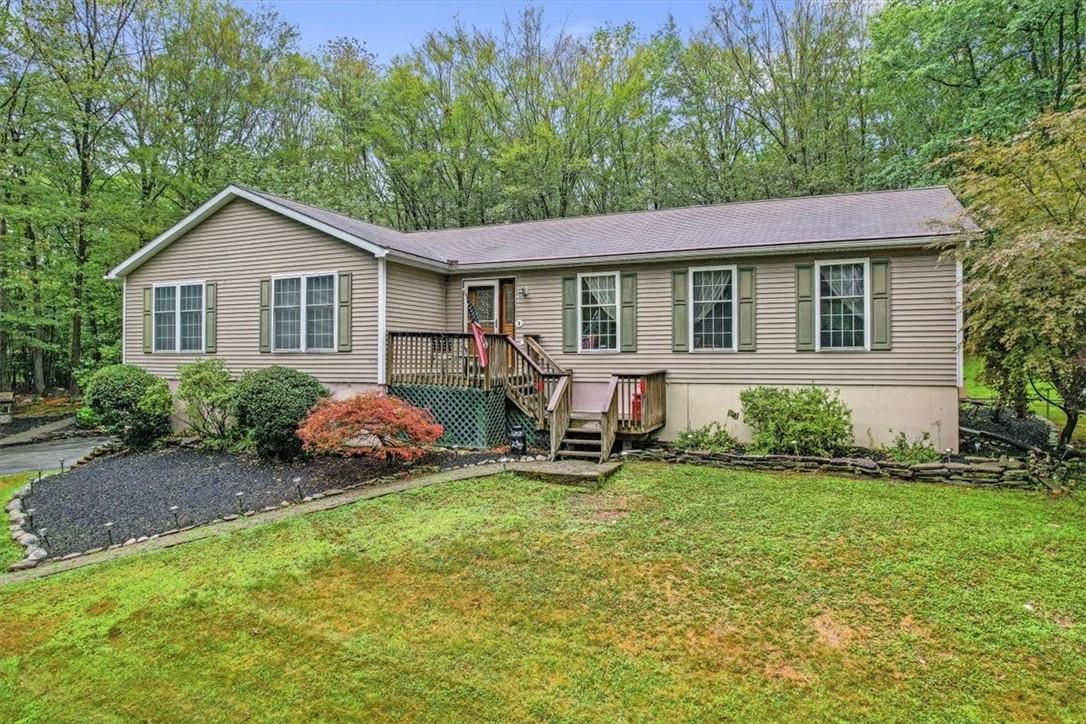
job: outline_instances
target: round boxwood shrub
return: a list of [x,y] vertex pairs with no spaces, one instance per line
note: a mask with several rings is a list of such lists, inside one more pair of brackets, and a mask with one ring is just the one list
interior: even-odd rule
[[172,399],[168,385],[165,381],[136,366],[119,364],[104,367],[92,375],[86,388],[85,403],[101,427],[118,436],[127,444],[135,446],[147,445],[170,431],[170,415],[172,411]]
[[329,394],[314,376],[286,367],[273,366],[245,373],[237,383],[236,394],[236,418],[240,431],[251,439],[260,454],[272,457],[289,458],[301,452],[301,442],[296,433],[300,423],[319,400]]

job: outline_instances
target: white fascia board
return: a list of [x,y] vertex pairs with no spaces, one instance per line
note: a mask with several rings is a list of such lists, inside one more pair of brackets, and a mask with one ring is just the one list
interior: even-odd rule
[[228,186],[172,227],[161,234],[114,268],[106,275],[106,279],[116,279],[126,275],[152,257],[179,237],[202,222],[234,198],[241,198],[263,207],[360,248],[379,258],[387,254],[388,250],[365,239],[348,233],[274,202],[240,187]]

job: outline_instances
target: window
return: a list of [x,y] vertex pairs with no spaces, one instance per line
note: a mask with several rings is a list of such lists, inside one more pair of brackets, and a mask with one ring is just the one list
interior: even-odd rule
[[868,291],[868,264],[866,260],[817,264],[817,285],[818,349],[867,349]]
[[618,273],[593,275],[580,275],[579,280],[579,313],[580,351],[615,351],[619,350],[618,327],[619,300],[618,295]]
[[334,274],[315,275],[278,278],[273,280],[272,320],[274,351],[333,351],[336,346],[336,283]]
[[204,283],[160,285],[153,288],[153,350],[157,352],[204,352]]
[[723,351],[736,350],[734,326],[736,317],[735,268],[731,267],[691,268],[689,277],[691,306],[690,323],[690,351]]

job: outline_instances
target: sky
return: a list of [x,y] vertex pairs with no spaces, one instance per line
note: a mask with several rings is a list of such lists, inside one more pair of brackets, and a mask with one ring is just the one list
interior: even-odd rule
[[706,0],[672,0],[665,2],[642,0],[539,0],[531,3],[520,0],[357,0],[241,0],[240,4],[254,8],[271,7],[300,31],[300,46],[312,52],[325,42],[341,36],[357,37],[381,61],[387,61],[417,45],[428,31],[449,27],[457,16],[467,26],[487,30],[500,31],[505,16],[513,17],[530,4],[543,9],[545,21],[554,30],[564,27],[568,33],[582,36],[600,25],[633,22],[641,33],[650,34],[664,24],[670,12],[682,32],[707,25],[710,3]]

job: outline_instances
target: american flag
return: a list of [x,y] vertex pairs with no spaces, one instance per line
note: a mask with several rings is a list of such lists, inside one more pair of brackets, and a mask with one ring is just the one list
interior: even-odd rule
[[468,300],[467,305],[467,310],[469,321],[469,327],[474,339],[476,349],[477,357],[481,366],[485,368],[488,364],[488,354],[484,332],[479,321],[476,309],[472,303]]

